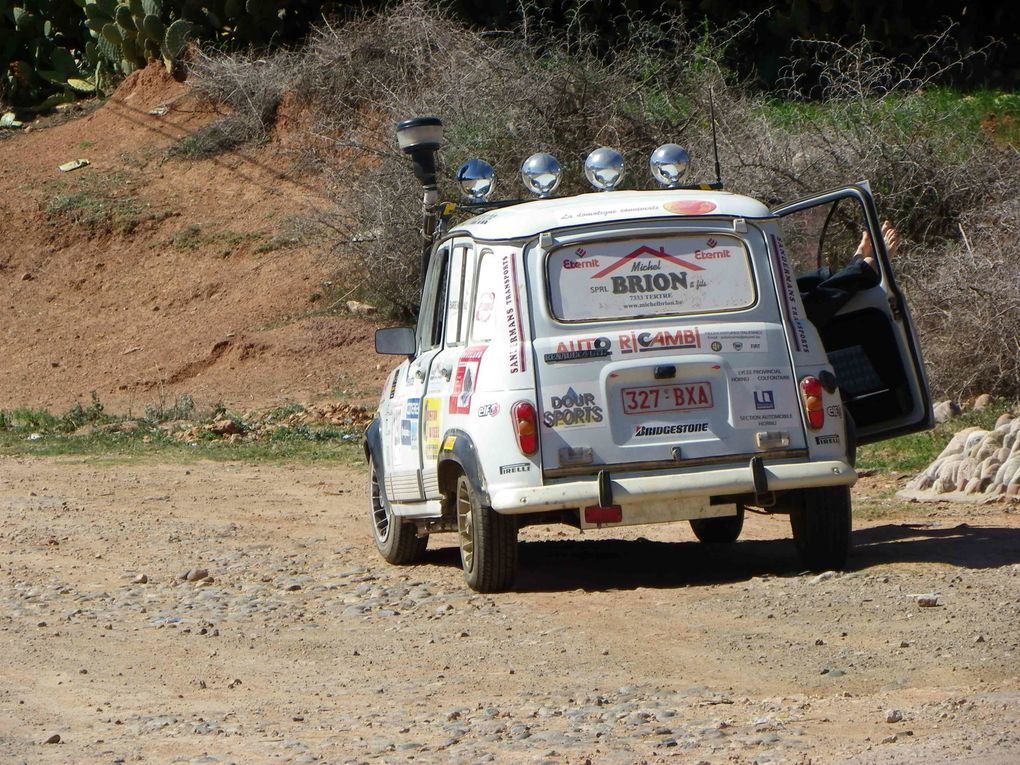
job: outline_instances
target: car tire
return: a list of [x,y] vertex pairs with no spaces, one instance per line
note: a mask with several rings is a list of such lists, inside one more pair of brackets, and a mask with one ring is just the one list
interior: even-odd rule
[[804,489],[794,499],[790,511],[790,518],[794,541],[803,564],[810,571],[840,570],[845,567],[851,545],[852,511],[850,488],[845,486]]
[[476,492],[467,476],[461,475],[457,483],[456,503],[457,523],[462,565],[467,583],[471,589],[481,593],[489,593],[505,591],[512,585],[517,573],[518,559],[518,530],[516,517],[500,514],[480,503]]
[[727,544],[735,542],[741,533],[744,520],[745,511],[743,505],[737,504],[737,515],[720,517],[692,519],[689,522],[693,532],[700,542],[713,544]]
[[374,460],[369,458],[369,486],[370,518],[374,538],[377,548],[384,559],[391,564],[406,565],[420,561],[428,545],[428,535],[418,536],[415,524],[404,521],[394,515],[375,467]]

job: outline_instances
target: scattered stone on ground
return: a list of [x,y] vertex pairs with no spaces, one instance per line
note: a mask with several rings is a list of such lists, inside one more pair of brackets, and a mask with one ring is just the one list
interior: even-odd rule
[[[423,566],[385,565],[370,542],[364,474],[359,468],[212,464],[96,463],[3,457],[0,461],[0,629],[5,681],[0,688],[0,748],[12,762],[40,760],[39,743],[62,732],[42,762],[177,762],[582,763],[691,762],[759,764],[944,762],[965,756],[986,764],[1020,759],[1020,598],[1020,519],[987,506],[957,506],[954,516],[859,521],[850,570],[820,577],[799,568],[785,518],[749,517],[743,539],[725,551],[698,544],[685,524],[585,532],[556,527],[523,530],[519,589],[485,597],[465,588],[452,535],[432,538]],[[917,608],[909,595],[936,592],[947,608]],[[888,709],[904,716],[891,731]]]
[[958,403],[948,400],[938,402],[933,406],[934,417],[936,422],[941,423],[945,422],[961,414],[961,409]]

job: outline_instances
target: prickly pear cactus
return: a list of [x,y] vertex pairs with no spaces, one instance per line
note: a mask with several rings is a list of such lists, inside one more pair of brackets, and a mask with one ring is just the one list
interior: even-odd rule
[[193,30],[193,25],[181,17],[184,10],[184,3],[163,3],[159,0],[129,0],[125,2],[114,0],[82,0],[88,27],[96,43],[94,50],[86,51],[87,61],[112,80],[145,66],[149,60],[162,59],[169,71],[174,71],[179,64]]
[[161,50],[168,69],[172,68],[172,63],[182,54],[192,30],[192,24],[188,21],[179,18],[167,28],[161,44]]
[[169,71],[179,71],[190,40],[215,40],[218,45],[229,48],[271,45],[303,36],[312,22],[321,17],[322,3],[312,0],[292,4],[281,0],[83,0],[0,0],[0,101],[18,104],[46,104],[75,99],[79,93],[106,92],[123,76],[153,60],[163,60]]
[[87,74],[81,70],[74,52],[78,51],[86,38],[81,9],[71,0],[0,0],[0,101],[16,105],[44,103],[52,104],[76,98],[75,89],[68,82],[86,79]]

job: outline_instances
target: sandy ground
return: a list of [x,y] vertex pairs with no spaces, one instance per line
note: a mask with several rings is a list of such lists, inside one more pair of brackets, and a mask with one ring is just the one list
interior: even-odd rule
[[[464,586],[452,536],[435,537],[424,565],[400,569],[381,562],[369,538],[364,470],[357,466],[313,467],[3,458],[0,464],[0,760],[6,763],[258,762],[843,763],[1016,763],[1020,755],[1020,518],[1007,507],[907,506],[900,513],[857,525],[851,571],[820,577],[799,572],[785,518],[751,517],[741,541],[724,549],[700,545],[683,524],[584,534],[557,527],[524,530],[519,588],[506,595],[478,596]],[[856,503],[866,516],[880,507],[864,486]],[[918,593],[936,593],[938,606],[920,607]]]
[[[67,120],[45,119],[0,141],[0,275],[0,345],[5,351],[0,370],[0,408],[43,407],[62,411],[95,392],[111,412],[140,414],[147,406],[172,404],[177,395],[192,395],[204,408],[221,401],[234,408],[258,408],[331,396],[358,403],[375,400],[386,371],[373,352],[374,322],[326,309],[346,294],[358,297],[359,275],[343,275],[344,254],[327,255],[315,234],[294,241],[303,221],[331,205],[320,184],[293,169],[294,157],[279,140],[195,161],[166,154],[175,143],[194,134],[218,116],[155,64],[128,77],[110,99]],[[74,215],[115,208],[123,204],[131,228],[74,223]],[[92,164],[71,173],[59,173],[57,165],[81,157]],[[79,213],[54,213],[69,195]]]

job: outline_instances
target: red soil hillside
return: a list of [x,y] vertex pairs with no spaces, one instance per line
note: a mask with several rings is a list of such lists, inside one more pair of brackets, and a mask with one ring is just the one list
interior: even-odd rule
[[[311,302],[331,273],[311,245],[294,243],[293,218],[323,201],[315,184],[290,171],[290,163],[276,144],[199,161],[166,157],[167,148],[215,118],[157,65],[129,76],[112,98],[87,115],[48,127],[44,124],[0,138],[0,399],[0,408],[26,406],[62,409],[95,390],[111,412],[141,411],[146,404],[188,393],[203,405],[220,401],[235,407],[260,407],[330,395],[364,403],[375,399],[387,364],[372,351],[372,325],[357,318],[314,315],[321,302]],[[92,164],[74,172],[59,173],[58,164],[84,157]]]

